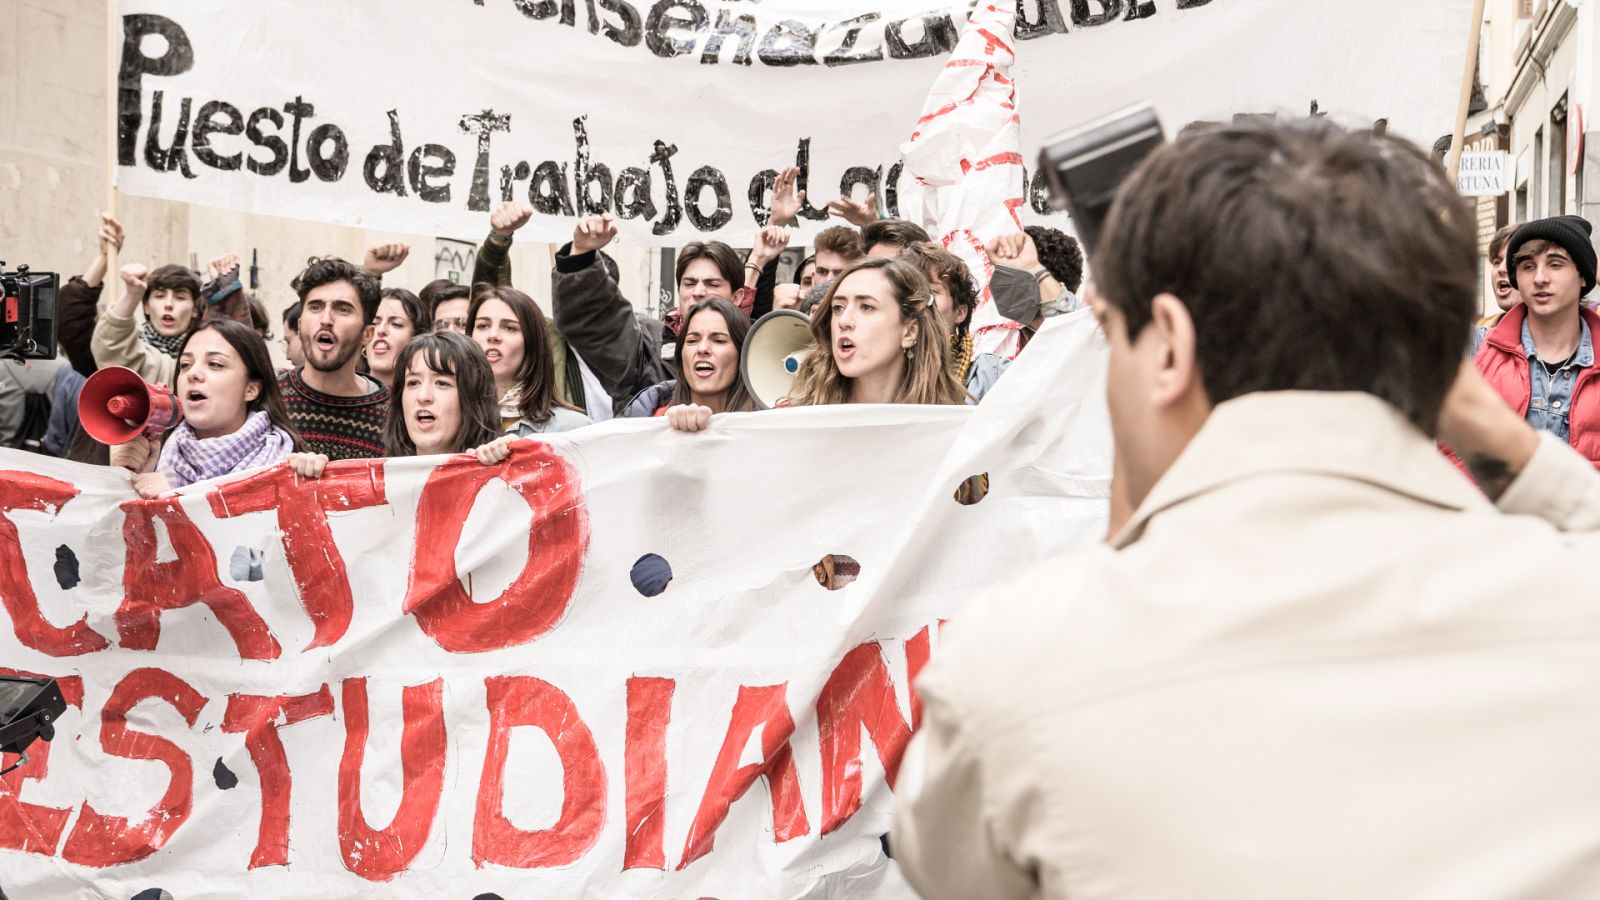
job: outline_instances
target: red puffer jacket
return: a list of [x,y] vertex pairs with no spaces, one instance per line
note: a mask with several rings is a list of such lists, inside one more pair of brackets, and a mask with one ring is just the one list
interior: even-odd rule
[[[1487,334],[1474,360],[1476,368],[1518,414],[1526,416],[1531,398],[1530,365],[1522,347],[1521,334],[1527,311],[1526,305],[1518,304]],[[1600,366],[1592,365],[1578,371],[1573,387],[1569,415],[1569,443],[1600,469],[1600,387],[1593,386],[1595,378],[1600,375]],[[1592,336],[1600,336],[1600,317],[1585,307],[1579,308]]]

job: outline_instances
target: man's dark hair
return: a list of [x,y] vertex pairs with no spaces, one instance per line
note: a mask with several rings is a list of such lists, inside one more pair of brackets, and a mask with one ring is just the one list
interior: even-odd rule
[[1023,229],[1033,239],[1040,264],[1069,291],[1077,294],[1082,284],[1084,257],[1079,241],[1059,230],[1043,226],[1028,226]]
[[441,303],[456,300],[470,300],[472,295],[470,286],[453,282],[447,279],[438,279],[425,286],[417,296],[426,310],[426,320],[431,324]]
[[1507,244],[1520,226],[1520,223],[1511,223],[1497,230],[1490,240],[1488,247],[1488,256],[1491,261],[1497,258],[1503,257]]
[[360,299],[365,324],[372,324],[381,299],[379,281],[355,264],[337,257],[311,258],[307,266],[293,282],[299,298],[303,304],[313,289],[340,281],[348,281],[354,286]]
[[[199,273],[185,266],[173,264],[158,267],[147,278],[146,298],[158,291],[187,291],[192,301],[199,305],[201,297],[202,283]],[[196,310],[196,321],[200,312]]]
[[814,242],[814,250],[818,252],[827,251],[842,257],[846,263],[853,262],[865,255],[865,246],[860,232],[854,228],[842,225],[829,227],[818,233]]
[[1434,435],[1443,401],[1456,376],[1477,309],[1476,221],[1471,208],[1427,152],[1398,138],[1344,129],[1322,119],[1287,122],[1243,122],[1182,137],[1152,154],[1122,186],[1108,216],[1094,261],[1098,291],[1121,314],[1131,341],[1152,321],[1152,298],[1167,292],[1180,299],[1195,322],[1197,360],[1204,389],[1214,405],[1252,392],[1294,390],[1367,392],[1389,402],[1426,433]]
[[731,246],[719,241],[700,242],[696,241],[687,244],[678,251],[675,269],[675,282],[681,282],[686,269],[695,259],[708,258],[715,264],[729,285],[730,290],[735,292],[743,288],[745,284],[743,263],[738,253]]
[[288,331],[292,333],[298,333],[300,320],[303,307],[302,302],[296,301],[284,310],[282,318]]
[[906,220],[890,219],[874,222],[862,229],[862,243],[864,251],[870,251],[873,246],[885,243],[894,245],[902,248],[918,242],[928,243],[933,240],[924,229]]

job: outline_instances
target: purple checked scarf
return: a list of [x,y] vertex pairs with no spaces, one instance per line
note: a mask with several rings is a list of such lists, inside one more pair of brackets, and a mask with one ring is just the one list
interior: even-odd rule
[[232,434],[208,439],[198,438],[188,422],[183,422],[172,433],[162,450],[158,470],[167,474],[174,488],[244,470],[266,467],[285,460],[293,450],[293,443],[289,434],[273,425],[266,411],[257,411],[249,415],[244,425]]

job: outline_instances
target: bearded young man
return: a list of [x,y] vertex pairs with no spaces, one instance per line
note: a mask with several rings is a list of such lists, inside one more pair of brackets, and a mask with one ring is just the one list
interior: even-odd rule
[[[1136,508],[1110,542],[1043,565],[954,619],[917,687],[923,718],[895,780],[894,857],[924,898],[1230,898],[1600,897],[1600,792],[1592,752],[1600,732],[1600,606],[1590,585],[1600,548],[1600,475],[1564,442],[1534,430],[1462,359],[1476,308],[1475,214],[1429,155],[1404,141],[1316,122],[1245,122],[1184,135],[1146,160],[1119,192],[1103,231],[1091,301],[1109,344],[1107,394],[1120,488]],[[1450,444],[1479,480],[1480,492],[1435,447]]]
[[380,300],[379,282],[361,268],[341,258],[314,259],[294,282],[300,299],[299,336],[306,364],[283,374],[278,380],[291,419],[313,453],[323,454],[332,460],[384,457],[383,431],[390,399],[390,387],[357,371],[359,352],[370,335]]

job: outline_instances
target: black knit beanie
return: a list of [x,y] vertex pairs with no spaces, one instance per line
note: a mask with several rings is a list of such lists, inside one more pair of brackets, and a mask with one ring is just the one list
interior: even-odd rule
[[1579,272],[1583,286],[1579,296],[1585,296],[1596,286],[1597,254],[1590,237],[1593,229],[1589,221],[1579,216],[1565,215],[1536,220],[1523,225],[1514,232],[1506,248],[1507,274],[1513,288],[1518,290],[1515,260],[1518,249],[1528,241],[1543,240],[1553,242],[1566,250]]

